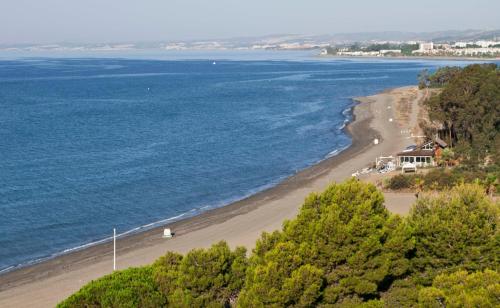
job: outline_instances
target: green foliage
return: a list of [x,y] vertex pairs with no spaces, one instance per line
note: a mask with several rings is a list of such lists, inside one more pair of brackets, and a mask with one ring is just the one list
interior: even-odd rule
[[[345,46],[349,51],[378,52],[382,50],[401,50],[401,54],[405,56],[411,56],[413,51],[418,50],[419,46],[418,44],[392,44],[388,43],[378,44],[362,45],[359,43],[355,43],[349,46]],[[335,48],[327,47],[326,49],[328,54],[336,54],[341,47]]]
[[425,83],[428,87],[433,88],[439,88],[445,86],[457,76],[461,71],[462,70],[458,67],[450,67],[446,66],[438,69],[432,75],[426,74],[426,78]]
[[237,295],[242,286],[247,263],[245,248],[237,248],[233,253],[225,242],[221,242],[208,249],[197,249],[193,250],[183,257],[181,255],[169,252],[154,264],[154,278],[163,294],[167,295],[169,305],[180,307],[222,307],[228,305]]
[[[341,184],[333,184],[321,194],[311,194],[305,201],[297,217],[284,223],[283,230],[263,234],[256,244],[251,257],[247,259],[245,249],[241,248],[231,251],[226,243],[221,242],[208,249],[195,249],[185,255],[169,252],[150,266],[119,271],[90,283],[59,305],[59,307],[224,307],[232,306],[247,307],[409,307],[445,304],[449,306],[479,306],[498,305],[499,292],[498,277],[500,242],[500,204],[491,202],[479,185],[462,185],[438,196],[421,198],[406,219],[390,214],[383,205],[383,196],[373,185],[351,180]],[[470,275],[459,271],[478,272]]]
[[166,297],[160,292],[152,277],[152,266],[137,268],[131,268],[108,275],[89,283],[80,290],[58,305],[59,308],[68,307],[128,307],[157,307],[165,305],[166,301]]
[[372,44],[367,46],[364,50],[367,51],[371,51],[392,50],[401,50],[401,54],[409,56],[412,55],[412,51],[417,50],[418,50],[419,46],[418,44],[395,44],[385,43],[383,44]]
[[450,189],[455,186],[466,183],[470,184],[475,183],[481,185],[487,194],[492,195],[496,192],[500,191],[500,186],[499,182],[500,172],[497,168],[468,170],[461,168],[446,169],[442,168],[435,168],[426,173],[420,174],[399,174],[389,178],[385,184],[385,188],[392,190],[399,190],[410,189],[419,191],[426,190],[436,190],[440,191]]
[[419,286],[412,280],[411,276],[404,279],[396,280],[390,287],[387,291],[381,294],[381,299],[386,307],[415,307],[416,303],[418,302],[419,294],[418,290]]
[[410,56],[412,55],[412,52],[419,49],[419,44],[403,44],[399,46],[403,55]]
[[327,305],[347,307],[376,306],[399,307],[413,307],[417,305],[420,288],[430,285],[437,274],[459,269],[480,270],[497,267],[500,234],[497,228],[500,216],[498,204],[494,204],[486,197],[482,188],[476,185],[462,185],[447,193],[433,198],[424,198],[417,203],[407,219],[389,215],[382,205],[382,197],[372,186],[351,180],[347,183],[331,186],[320,195],[312,194],[306,200],[297,218],[284,224],[283,231],[263,235],[251,257],[245,284],[238,301],[239,307],[278,307],[293,306],[304,307]]
[[448,275],[444,274],[440,275],[435,278],[431,287],[423,288],[419,294],[419,303],[421,307],[500,307],[500,274],[496,271],[486,270],[483,272],[478,272],[470,274],[465,271],[459,271]]
[[415,242],[414,256],[411,260],[413,269],[418,283],[423,285],[430,284],[435,276],[443,271],[462,269],[475,271],[498,266],[500,246],[500,231],[498,227],[500,222],[499,204],[492,204],[482,188],[476,185],[461,185],[444,194],[432,198],[426,197],[420,198],[412,209],[408,218],[407,223]]
[[[405,274],[409,269],[409,262],[403,256],[413,248],[412,242],[407,240],[399,217],[389,215],[383,204],[383,197],[373,186],[352,180],[343,184],[333,185],[320,195],[313,194],[308,197],[296,219],[286,222],[282,232],[273,236],[265,235],[258,244],[255,254],[251,257],[246,283],[238,302],[241,307],[268,306],[298,306],[303,307],[322,303],[346,305],[376,298],[380,289],[385,288],[392,280]],[[304,277],[302,283],[298,277]]]
[[441,156],[441,160],[445,163],[446,166],[449,166],[451,162],[455,157],[455,154],[452,149],[448,148],[445,148],[442,152]]
[[199,249],[193,250],[184,256],[171,252],[160,258],[151,266],[139,268],[133,268],[111,274],[90,283],[59,305],[59,307],[157,307],[165,306],[182,307],[226,307],[234,300],[242,287],[247,266],[246,249],[241,248],[231,251],[225,242],[221,242],[208,249]]
[[474,165],[484,164],[486,157],[494,163],[498,159],[500,148],[500,138],[498,134],[500,130],[500,71],[495,64],[476,64],[462,68],[446,68],[439,70],[429,78],[430,85],[442,87],[441,94],[432,96],[426,103],[429,110],[430,119],[441,123],[444,127],[442,134],[450,146],[455,146],[460,158],[466,163]]
[[389,179],[386,185],[386,188],[393,190],[397,190],[408,189],[414,188],[416,179],[417,177],[413,175],[409,175],[399,174],[394,176]]

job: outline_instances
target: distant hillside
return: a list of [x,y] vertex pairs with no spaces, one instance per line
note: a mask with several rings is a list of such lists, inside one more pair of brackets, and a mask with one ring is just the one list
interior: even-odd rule
[[373,32],[343,33],[337,33],[321,35],[280,34],[256,37],[247,37],[224,39],[213,39],[212,41],[231,43],[232,45],[273,44],[298,42],[305,43],[303,42],[325,43],[323,42],[336,43],[365,42],[376,41],[432,41],[437,42],[464,41],[491,40],[496,38],[500,39],[500,29],[496,30],[454,30],[430,32],[407,32],[395,31]]
[[419,40],[439,42],[462,41],[489,40],[497,38],[500,39],[500,30],[465,30],[461,31],[455,30],[449,30],[447,31],[425,32],[404,32],[396,31],[374,32],[346,33],[341,33],[321,36],[317,36],[323,40],[329,40],[335,42],[358,42],[381,41],[404,41]]
[[385,41],[432,41],[437,43],[463,41],[492,40],[500,39],[500,30],[451,30],[447,31],[425,32],[408,32],[394,31],[347,33],[336,33],[321,35],[287,34],[280,34],[250,37],[200,39],[196,40],[168,40],[152,42],[113,42],[78,44],[67,42],[51,44],[26,44],[12,45],[0,44],[0,49],[32,50],[95,50],[99,51],[120,50],[153,49],[237,49],[241,48],[248,49],[303,49],[322,48],[329,45],[351,44],[355,42],[364,43],[369,43]]
[[456,41],[468,41],[487,40],[500,39],[500,30],[491,30],[487,31],[479,30],[468,30],[466,31],[455,31],[435,32],[431,33],[433,34],[432,40],[437,42]]

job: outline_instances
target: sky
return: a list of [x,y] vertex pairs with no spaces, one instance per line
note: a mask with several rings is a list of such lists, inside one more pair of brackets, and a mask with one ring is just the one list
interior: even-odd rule
[[447,30],[482,29],[500,29],[500,0],[421,0],[415,1],[393,0],[359,0],[355,1],[317,0],[118,0],[0,0],[0,44],[41,43],[73,42],[80,43],[169,41],[176,40],[207,39],[257,36],[273,34],[306,34],[315,35],[351,32],[401,31],[422,32]]

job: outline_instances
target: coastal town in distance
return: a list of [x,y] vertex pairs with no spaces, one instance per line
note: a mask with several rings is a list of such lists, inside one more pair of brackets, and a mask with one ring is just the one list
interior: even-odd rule
[[11,44],[0,44],[0,51],[9,52],[111,52],[148,50],[165,51],[233,51],[270,50],[285,51],[318,50],[318,55],[325,56],[372,57],[433,57],[496,58],[500,57],[500,30],[468,30],[464,31],[450,31],[423,33],[390,32],[374,33],[351,33],[315,36],[303,35],[275,35],[259,37],[224,39],[159,42],[132,42],[89,44],[60,43],[56,44],[25,44],[21,45]]

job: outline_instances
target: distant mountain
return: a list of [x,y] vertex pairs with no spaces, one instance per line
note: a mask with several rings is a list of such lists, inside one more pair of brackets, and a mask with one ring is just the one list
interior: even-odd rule
[[406,32],[396,31],[374,32],[344,33],[338,33],[329,35],[315,36],[313,38],[323,41],[328,41],[341,43],[358,42],[383,41],[432,41],[438,43],[460,41],[493,40],[497,38],[500,40],[500,29],[498,30],[453,30],[429,32]]
[[500,30],[490,30],[486,31],[480,30],[469,30],[465,31],[453,31],[437,32],[433,32],[434,36],[432,37],[433,41],[439,42],[460,41],[466,41],[489,40],[500,40]]

